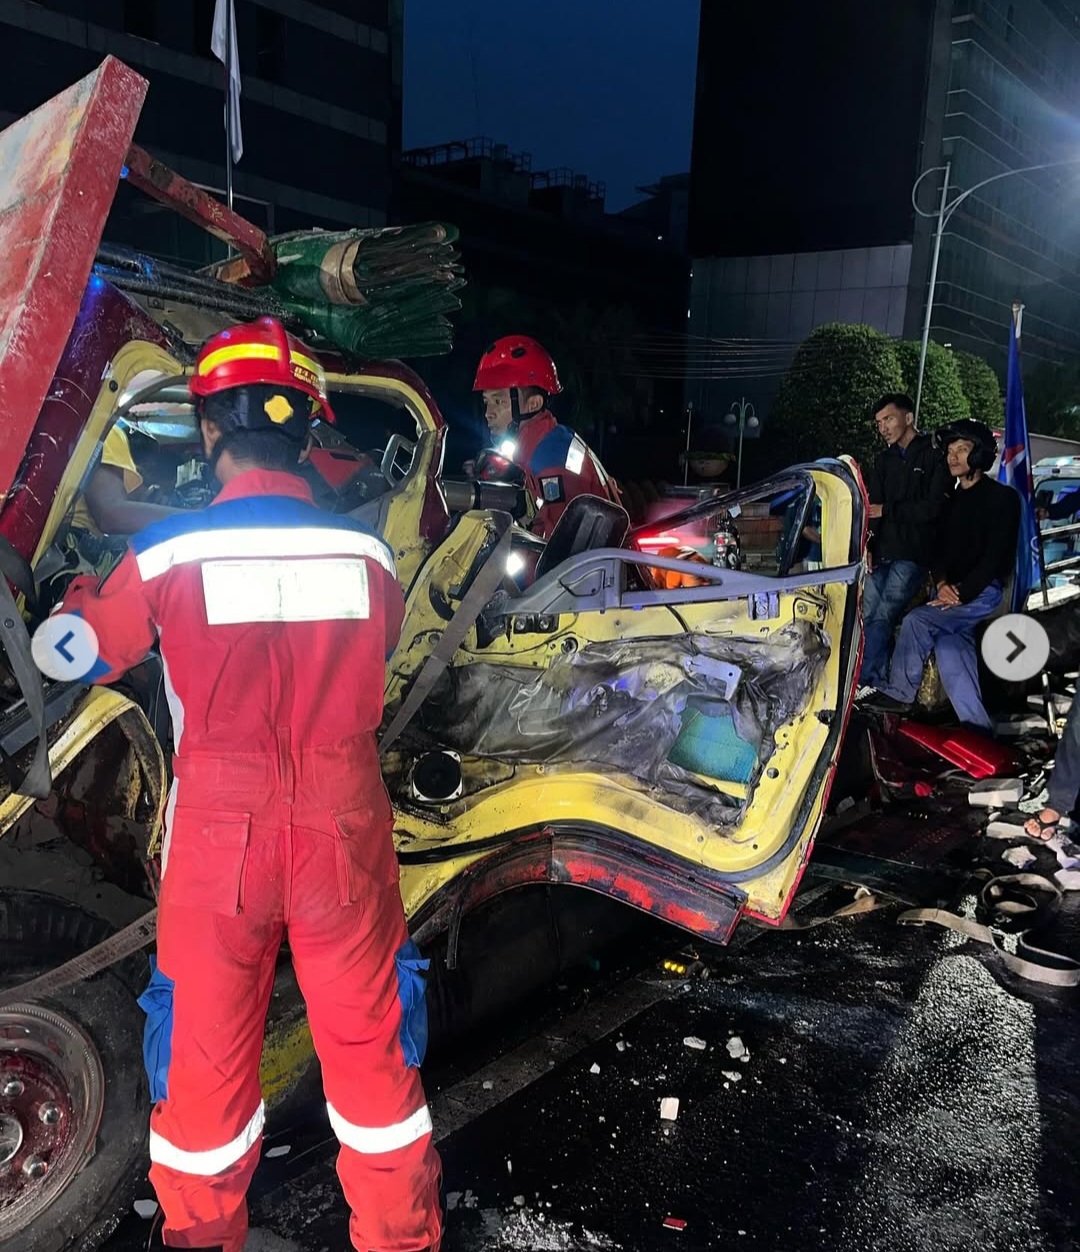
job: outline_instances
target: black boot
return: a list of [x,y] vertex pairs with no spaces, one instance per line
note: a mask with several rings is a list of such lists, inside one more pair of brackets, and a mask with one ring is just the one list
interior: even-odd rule
[[[153,1229],[147,1245],[147,1252],[180,1252],[165,1244],[163,1234],[163,1214],[160,1206],[153,1220]],[[224,1252],[223,1244],[203,1245],[183,1249],[183,1252]]]
[[910,713],[913,705],[898,700],[883,692],[875,690],[857,702],[856,706],[860,711],[906,715]]

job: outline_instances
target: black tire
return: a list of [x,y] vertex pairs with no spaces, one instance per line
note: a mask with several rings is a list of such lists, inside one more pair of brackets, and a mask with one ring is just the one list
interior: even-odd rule
[[[145,1170],[150,1101],[142,1060],[143,1015],[136,1002],[136,984],[146,958],[135,957],[89,980],[66,989],[40,1003],[72,1019],[92,1038],[105,1072],[104,1104],[94,1155],[58,1196],[30,1224],[7,1238],[0,1229],[0,1249],[9,1252],[95,1252],[114,1230],[132,1202],[136,1177]],[[0,986],[10,986],[53,967],[107,937],[112,927],[64,900],[35,892],[1,891],[0,896]]]

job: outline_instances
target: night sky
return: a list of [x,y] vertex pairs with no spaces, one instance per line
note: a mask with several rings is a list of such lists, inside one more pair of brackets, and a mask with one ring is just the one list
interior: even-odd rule
[[699,0],[405,0],[404,144],[410,148],[481,135],[533,154],[533,170],[564,166],[607,184],[607,209],[616,211],[641,198],[633,189],[666,174],[689,170]]

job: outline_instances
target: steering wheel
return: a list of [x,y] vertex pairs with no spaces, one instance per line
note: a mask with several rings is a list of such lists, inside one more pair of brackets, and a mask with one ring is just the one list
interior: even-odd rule
[[[395,433],[390,436],[383,453],[380,465],[381,473],[392,488],[400,484],[408,474],[416,446],[415,442],[411,442],[401,435]],[[397,464],[398,458],[402,453],[407,454],[408,463],[403,469]]]

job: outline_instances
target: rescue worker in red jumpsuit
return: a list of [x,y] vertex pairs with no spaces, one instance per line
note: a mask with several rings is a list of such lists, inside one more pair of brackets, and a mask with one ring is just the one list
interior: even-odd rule
[[563,391],[553,358],[536,340],[524,335],[509,335],[498,340],[482,355],[472,390],[483,393],[484,413],[492,439],[492,446],[524,471],[526,486],[539,509],[531,529],[542,538],[548,538],[570,499],[587,493],[620,504],[618,489],[590,448],[572,429],[558,423],[548,407],[549,397]]
[[278,951],[286,935],[321,1066],[330,1122],[340,1143],[338,1173],[350,1207],[352,1244],[363,1252],[421,1252],[440,1243],[439,1164],[419,1072],[427,1031],[421,956],[409,937],[399,888],[389,800],[381,779],[374,732],[381,722],[385,662],[398,638],[405,608],[390,549],[361,523],[316,509],[308,485],[292,471],[307,457],[311,416],[331,418],[320,364],[271,317],[221,332],[202,347],[191,383],[206,454],[223,488],[210,507],[157,522],[133,537],[125,557],[106,580],[77,579],[61,607],[92,624],[101,646],[93,681],[110,682],[159,644],[171,708],[176,756],[162,860],[157,970],[142,1003],[148,1012],[147,1055],[154,1105],[150,1131],[151,1178],[162,1208],[165,1247],[242,1252],[248,1227],[245,1193],[258,1161],[264,1121],[259,1064]]

